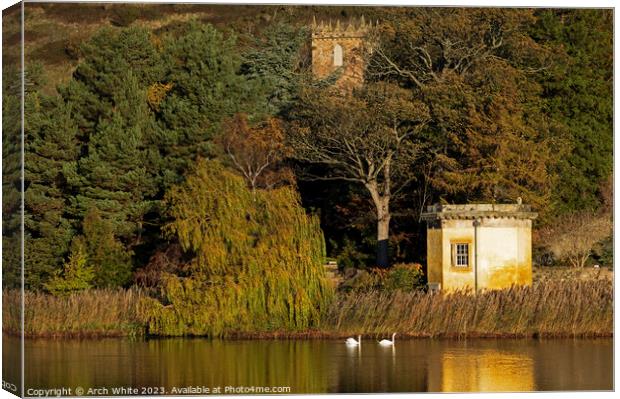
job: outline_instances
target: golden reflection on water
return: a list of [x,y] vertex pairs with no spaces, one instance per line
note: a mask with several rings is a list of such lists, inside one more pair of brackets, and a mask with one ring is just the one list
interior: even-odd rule
[[[609,390],[613,388],[613,356],[611,339],[587,340],[476,340],[460,341],[438,340],[399,340],[394,347],[381,347],[373,340],[364,340],[360,347],[347,347],[341,340],[289,341],[223,341],[200,339],[158,339],[146,340],[105,339],[101,340],[28,340],[26,344],[26,385],[35,388],[50,388],[66,386],[103,387],[177,387],[200,386],[290,386],[293,393],[358,392],[478,392],[556,390]],[[5,344],[17,344],[18,340],[9,338]]]
[[454,392],[531,391],[535,390],[534,369],[533,359],[526,355],[501,351],[487,350],[472,353],[464,350],[452,350],[443,354],[441,361],[441,373],[437,374],[438,379],[436,387],[431,384],[431,391]]
[[222,341],[195,339],[159,339],[144,341],[132,341],[108,339],[97,341],[45,341],[39,340],[31,342],[27,351],[30,360],[26,374],[29,385],[37,387],[75,385],[86,387],[104,386],[161,387],[167,388],[196,386],[217,387],[259,386],[264,387],[291,385],[298,392],[326,392],[325,377],[321,362],[327,356],[324,345],[309,345],[303,341]]

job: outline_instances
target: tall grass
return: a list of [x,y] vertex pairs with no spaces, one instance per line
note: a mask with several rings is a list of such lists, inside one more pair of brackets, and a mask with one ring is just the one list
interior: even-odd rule
[[613,289],[611,281],[583,281],[573,280],[547,282],[528,287],[516,287],[495,291],[484,291],[476,295],[466,292],[432,294],[420,292],[402,292],[390,293],[380,292],[354,293],[338,297],[331,309],[322,328],[338,335],[353,334],[384,335],[394,332],[413,337],[538,336],[610,336],[613,331]]
[[[118,289],[114,290],[92,290],[75,293],[65,297],[59,297],[43,293],[26,292],[25,299],[25,335],[33,337],[52,337],[127,336],[142,334],[144,329],[142,323],[138,320],[136,311],[138,302],[142,296],[141,292],[135,289],[127,290]],[[3,295],[3,331],[13,334],[19,334],[20,330],[19,309],[21,305],[19,291],[12,291],[4,290]]]
[[[337,337],[348,335],[386,336],[395,331],[402,337],[503,337],[560,336],[568,337],[609,336],[613,334],[613,293],[612,280],[595,281],[571,280],[542,282],[531,287],[515,287],[503,290],[482,292],[477,295],[465,292],[431,294],[422,292],[391,292],[377,291],[337,295],[322,320],[319,328],[305,331],[280,329],[268,332],[258,328],[230,330],[230,336],[261,338],[304,338]],[[145,332],[147,320],[141,320],[137,314],[138,302],[147,296],[136,289],[128,290],[92,290],[61,297],[38,293],[26,292],[26,335],[34,337],[84,337],[140,335]],[[19,291],[3,291],[3,330],[15,334],[19,334]]]

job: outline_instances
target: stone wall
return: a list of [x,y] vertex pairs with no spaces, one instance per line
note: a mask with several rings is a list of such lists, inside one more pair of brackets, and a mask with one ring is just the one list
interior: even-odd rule
[[[339,77],[335,86],[349,90],[363,84],[366,60],[366,56],[370,51],[370,46],[367,41],[368,35],[371,27],[362,20],[357,24],[350,23],[347,27],[341,26],[339,22],[334,26],[322,23],[313,25],[312,34],[312,71],[315,77],[320,79],[325,78],[333,73],[337,73]],[[335,65],[334,54],[337,45],[342,49],[343,62],[342,66]]]

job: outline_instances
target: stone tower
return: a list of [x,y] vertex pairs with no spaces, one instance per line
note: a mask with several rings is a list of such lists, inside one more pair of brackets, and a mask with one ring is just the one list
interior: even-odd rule
[[372,24],[366,23],[363,16],[357,23],[349,22],[346,27],[338,21],[334,24],[322,22],[318,24],[314,18],[312,26],[312,70],[315,77],[320,78],[325,78],[334,72],[338,72],[336,86],[349,90],[363,83],[366,64],[366,57],[370,52],[369,38],[372,28]]

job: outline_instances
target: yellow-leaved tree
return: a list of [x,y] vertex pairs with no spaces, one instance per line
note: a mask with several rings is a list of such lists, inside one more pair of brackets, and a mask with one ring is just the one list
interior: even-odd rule
[[169,274],[164,277],[159,298],[149,298],[141,303],[141,314],[147,324],[149,333],[161,335],[196,335],[223,336],[238,333],[256,333],[274,331],[298,331],[316,327],[333,296],[333,290],[324,273],[325,245],[318,218],[306,214],[295,191],[287,186],[272,190],[250,190],[243,178],[226,169],[217,161],[199,160],[184,183],[170,190],[165,199],[172,221],[163,228],[167,235],[178,240],[184,251],[194,256],[183,276]]

